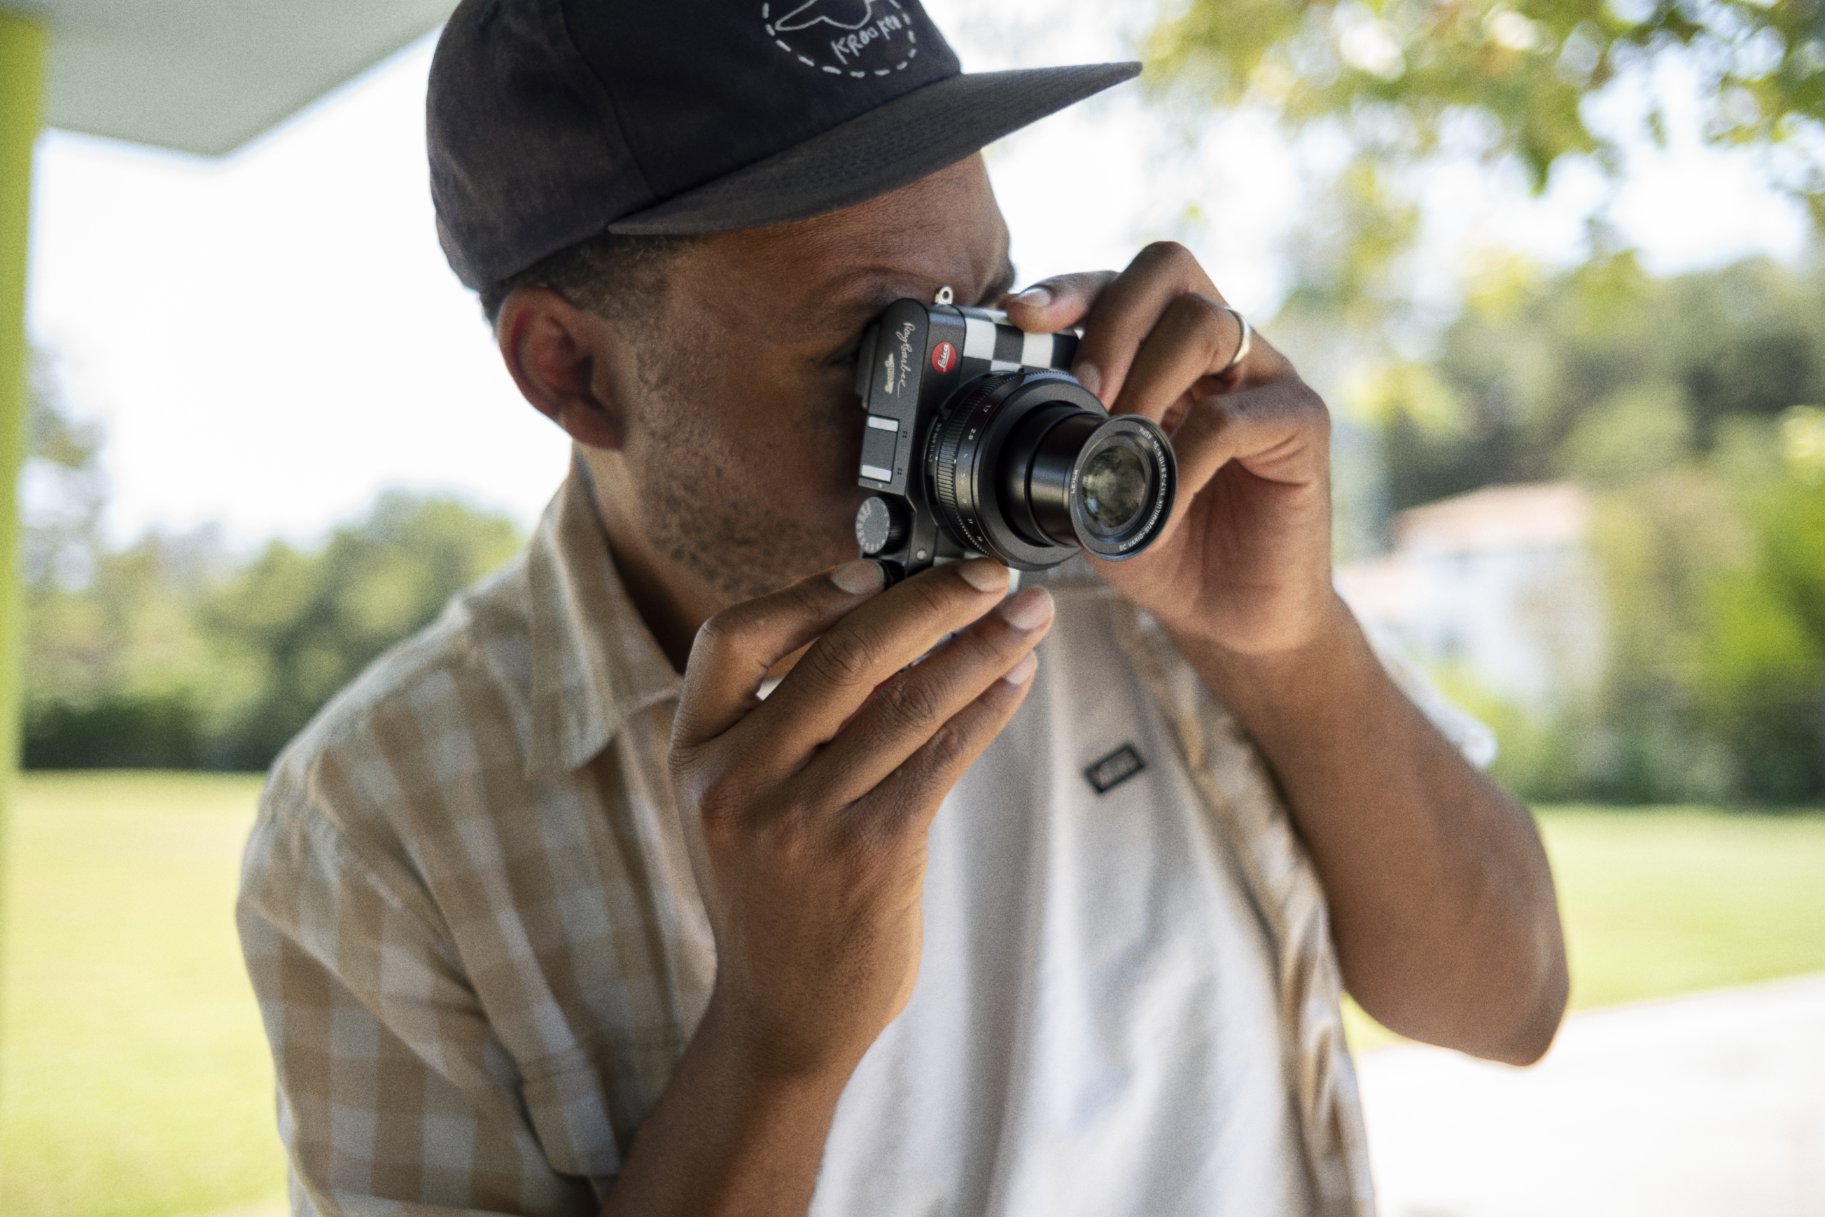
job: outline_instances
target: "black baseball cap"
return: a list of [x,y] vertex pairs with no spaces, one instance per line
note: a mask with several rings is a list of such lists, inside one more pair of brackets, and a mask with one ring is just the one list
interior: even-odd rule
[[696,234],[784,223],[847,207],[934,173],[1017,129],[1138,74],[1141,64],[1125,62],[968,74],[917,0],[461,0],[442,33],[431,69],[427,107],[431,186],[441,244],[461,281],[480,291],[571,245],[599,234]]

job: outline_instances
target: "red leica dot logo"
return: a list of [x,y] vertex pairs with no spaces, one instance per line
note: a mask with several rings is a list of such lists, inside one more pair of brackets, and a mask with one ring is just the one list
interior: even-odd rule
[[934,371],[941,373],[947,373],[954,366],[956,351],[954,345],[949,342],[940,342],[933,350],[931,356],[931,365]]

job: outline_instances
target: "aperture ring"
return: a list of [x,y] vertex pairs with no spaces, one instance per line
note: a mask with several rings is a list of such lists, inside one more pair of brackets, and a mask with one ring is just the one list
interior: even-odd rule
[[943,420],[931,442],[928,469],[943,522],[972,548],[982,553],[993,553],[994,548],[980,526],[980,514],[973,502],[966,505],[960,492],[968,483],[967,475],[960,480],[959,459],[965,455],[964,447],[985,430],[995,411],[999,390],[1019,380],[1022,373],[1011,372],[983,376],[966,389]]

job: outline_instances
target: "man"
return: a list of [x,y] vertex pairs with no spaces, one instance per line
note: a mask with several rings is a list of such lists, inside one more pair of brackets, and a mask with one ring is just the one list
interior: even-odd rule
[[[280,1116],[298,1212],[709,1214],[1369,1213],[1373,1209],[1352,1075],[1337,1016],[1340,984],[1395,1031],[1519,1065],[1542,1055],[1563,1013],[1566,974],[1552,881],[1529,814],[1463,756],[1470,726],[1396,665],[1455,743],[1401,691],[1331,587],[1326,409],[1269,341],[1248,331],[1188,252],[1153,245],[1123,271],[1063,276],[1013,296],[1007,232],[976,150],[991,139],[1133,74],[1128,64],[967,76],[911,0],[819,5],[626,5],[597,0],[464,0],[447,27],[431,77],[430,147],[440,231],[455,270],[480,293],[519,391],[574,439],[574,466],[525,554],[339,695],[276,763],[248,849],[238,921],[275,1056]],[[1083,326],[1077,376],[1116,411],[1146,414],[1172,434],[1181,480],[1169,528],[1147,553],[1113,564],[1077,557],[1010,596],[1008,571],[988,558],[937,566],[887,589],[875,564],[851,561],[862,419],[852,388],[858,336],[882,305],[948,287],[1036,332]]]

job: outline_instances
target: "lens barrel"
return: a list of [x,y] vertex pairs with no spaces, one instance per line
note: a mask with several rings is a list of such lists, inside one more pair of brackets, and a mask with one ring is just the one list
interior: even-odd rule
[[1104,559],[1117,560],[1142,551],[1160,534],[1169,518],[1176,488],[1176,463],[1166,434],[1149,420],[1133,415],[1112,416],[1078,381],[1058,371],[1027,369],[984,376],[966,385],[944,406],[930,443],[926,466],[940,519],[962,543],[1018,569],[1042,569],[1065,561],[1080,547]]

